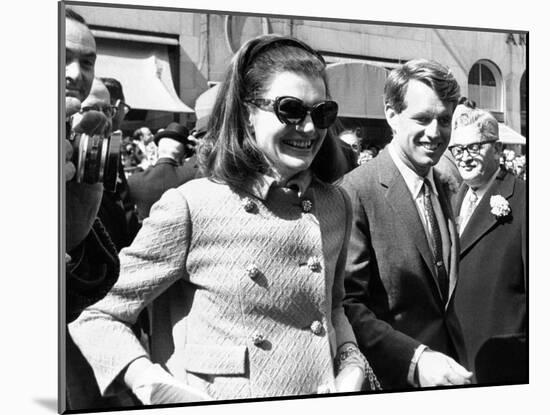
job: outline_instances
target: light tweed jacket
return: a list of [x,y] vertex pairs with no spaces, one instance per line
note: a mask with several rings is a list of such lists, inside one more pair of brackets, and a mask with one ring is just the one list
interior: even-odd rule
[[92,366],[102,393],[108,394],[117,390],[123,384],[118,376],[131,361],[147,354],[130,329],[140,311],[153,302],[151,361],[161,364],[177,378],[206,392],[215,399],[229,399],[317,393],[319,389],[334,385],[333,359],[338,346],[356,339],[342,308],[343,278],[350,225],[350,204],[344,193],[336,187],[313,179],[303,196],[290,189],[271,187],[264,200],[252,191],[235,191],[225,185],[200,178],[166,192],[153,209],[131,247],[123,249],[120,254],[121,270],[118,282],[104,299],[85,310],[70,327],[70,333]]

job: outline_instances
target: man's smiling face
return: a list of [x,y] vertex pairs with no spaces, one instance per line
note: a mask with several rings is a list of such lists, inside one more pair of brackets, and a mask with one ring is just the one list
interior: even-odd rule
[[420,176],[425,176],[428,172],[430,167],[436,165],[449,143],[451,132],[451,122],[454,104],[442,102],[434,90],[422,82],[412,79],[408,84],[404,100],[405,109],[398,113],[390,106],[386,105],[386,118],[394,133],[393,139],[400,157],[405,163]]

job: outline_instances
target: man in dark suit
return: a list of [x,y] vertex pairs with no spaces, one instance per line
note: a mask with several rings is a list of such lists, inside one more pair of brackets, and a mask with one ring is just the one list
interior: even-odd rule
[[452,114],[459,97],[459,86],[449,70],[435,61],[413,60],[393,70],[385,83],[385,116],[393,132],[393,140],[377,157],[346,175],[342,184],[351,198],[354,215],[346,269],[346,312],[354,329],[360,348],[372,365],[384,388],[393,389],[469,383],[472,374],[458,363],[465,361],[462,333],[454,309],[453,296],[457,282],[458,240],[447,188],[433,168],[447,147],[450,138]]
[[136,203],[138,212],[138,216],[141,222],[149,216],[150,209],[155,202],[159,200],[163,193],[170,188],[175,188],[195,177],[195,170],[186,168],[182,164],[185,158],[190,153],[191,149],[188,139],[189,133],[187,128],[175,122],[168,124],[167,128],[160,131],[156,134],[154,140],[158,147],[159,157],[155,165],[148,167],[145,171],[133,174],[128,178],[129,194],[130,199]]
[[[453,130],[451,150],[464,182],[458,192],[455,207],[460,233],[460,282],[456,292],[456,310],[464,331],[465,344],[471,364],[475,364],[477,381],[481,383],[490,382],[527,382],[527,347],[525,339],[527,322],[526,295],[526,197],[525,182],[498,166],[502,145],[499,141],[497,120],[488,112],[480,109],[465,109],[457,119]],[[479,353],[485,344],[490,353]],[[488,367],[493,369],[479,372],[478,367]],[[503,349],[515,350],[507,353]]]

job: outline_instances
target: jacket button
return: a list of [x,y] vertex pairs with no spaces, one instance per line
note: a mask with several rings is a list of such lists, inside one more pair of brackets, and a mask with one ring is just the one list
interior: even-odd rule
[[251,198],[247,197],[242,202],[243,207],[246,212],[251,213],[256,208],[256,204],[255,203]]
[[258,267],[255,264],[251,264],[247,266],[246,271],[247,276],[251,279],[255,279],[260,275],[260,271]]
[[321,335],[323,332],[323,326],[321,322],[317,320],[312,322],[310,328],[313,334],[317,335]]
[[311,201],[307,199],[303,199],[301,203],[303,212],[306,213],[310,212],[312,209],[313,205]]
[[321,261],[316,257],[310,257],[307,262],[307,265],[309,269],[313,272],[320,272],[322,268]]
[[260,333],[256,333],[252,335],[252,341],[255,346],[260,346],[265,340],[264,335]]

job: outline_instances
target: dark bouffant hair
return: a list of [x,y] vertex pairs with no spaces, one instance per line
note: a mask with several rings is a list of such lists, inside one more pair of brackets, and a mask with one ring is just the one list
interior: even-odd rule
[[[250,40],[242,46],[233,58],[228,68],[217,96],[209,122],[206,135],[198,151],[203,174],[223,183],[238,187],[259,173],[268,173],[269,166],[261,150],[257,147],[252,129],[248,122],[249,110],[245,101],[264,93],[275,75],[284,72],[292,72],[316,79],[323,79],[329,96],[325,69],[326,65],[321,55],[306,44],[291,37],[275,35],[264,35]],[[327,132],[324,142],[311,166],[313,172],[321,181],[332,182],[344,174],[344,158],[331,133]]]

